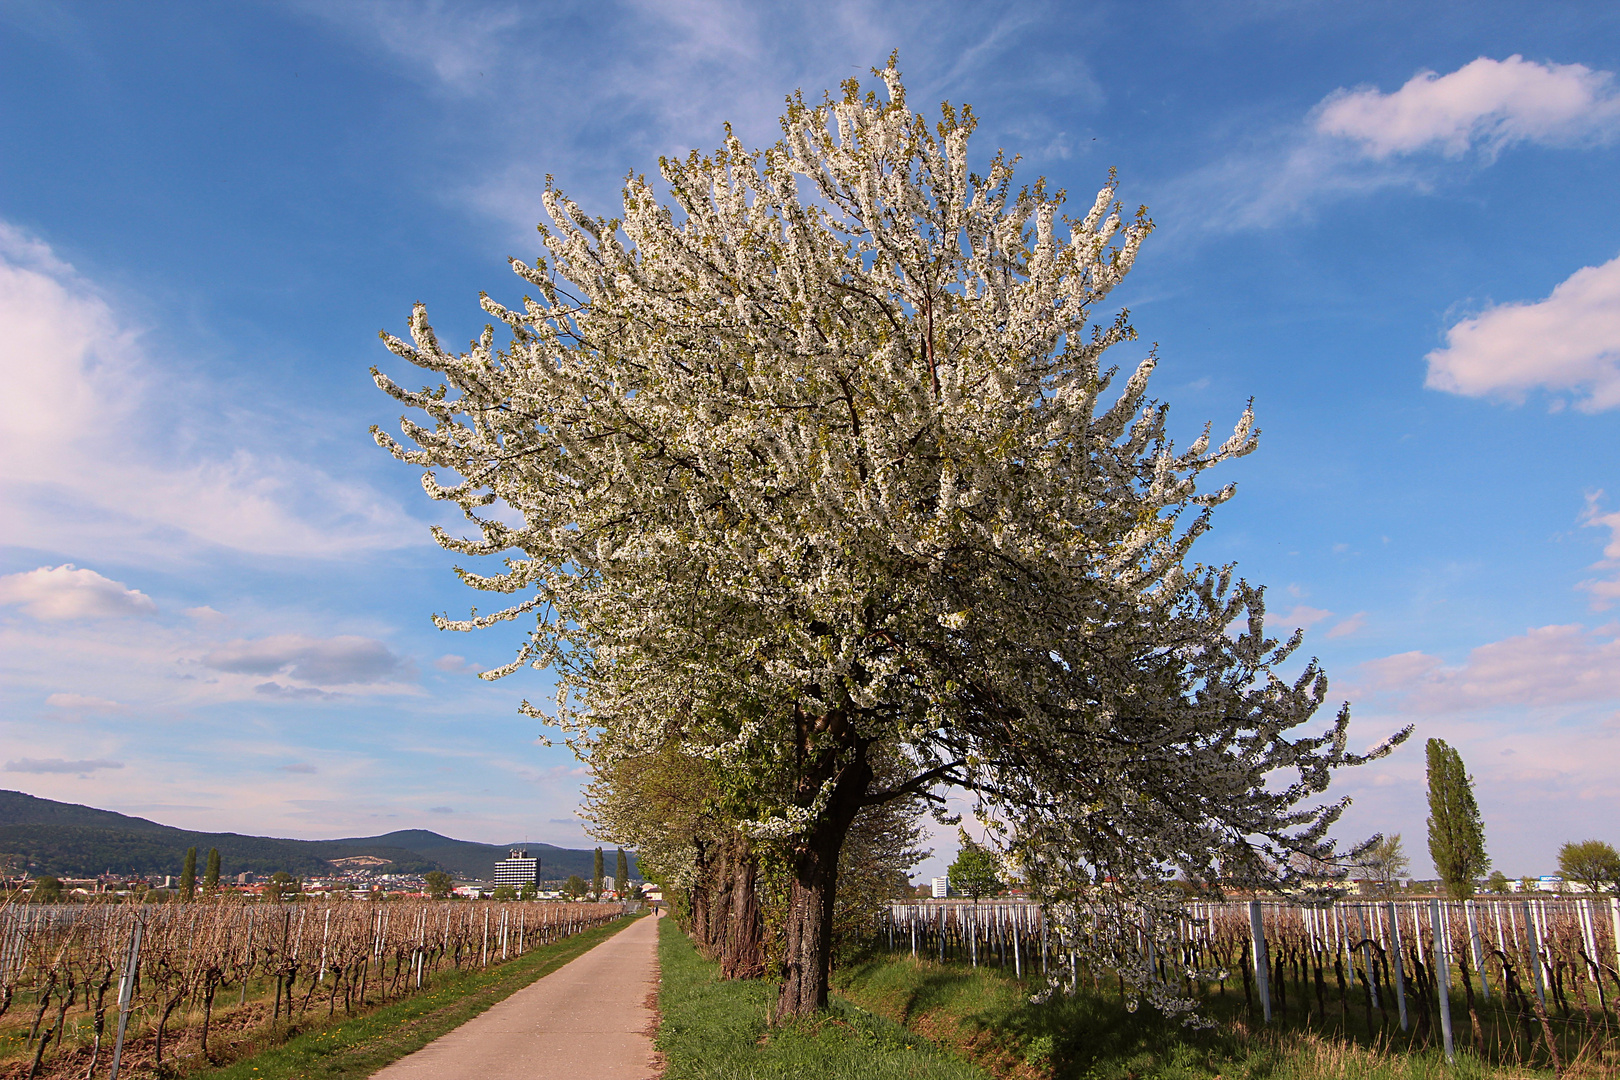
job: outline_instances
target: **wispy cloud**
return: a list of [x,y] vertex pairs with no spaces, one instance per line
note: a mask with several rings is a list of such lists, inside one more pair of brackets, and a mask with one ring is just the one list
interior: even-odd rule
[[218,422],[213,390],[194,378],[170,379],[142,345],[142,328],[38,238],[0,221],[0,376],[7,388],[7,406],[0,414],[0,440],[7,448],[7,466],[0,487],[8,511],[0,520],[0,542],[35,548],[171,558],[203,546],[257,554],[326,557],[422,542],[423,531],[396,506],[363,486],[336,478],[318,467],[248,447],[255,420],[237,415],[229,429]]
[[1528,391],[1537,389],[1576,394],[1576,407],[1589,413],[1620,406],[1620,260],[1620,256],[1599,266],[1579,269],[1540,301],[1502,304],[1454,324],[1447,332],[1445,346],[1428,354],[1427,387],[1461,395],[1522,401]]
[[1501,61],[1482,57],[1447,75],[1421,70],[1399,89],[1386,94],[1375,87],[1335,89],[1302,118],[1250,136],[1249,143],[1167,185],[1164,199],[1173,213],[1214,232],[1269,227],[1312,214],[1320,205],[1394,188],[1428,191],[1456,176],[1459,170],[1490,163],[1500,151],[1517,144],[1572,147],[1609,142],[1620,134],[1620,100],[1612,74],[1578,65],[1536,64],[1516,55]]
[[[853,76],[869,82],[868,72],[898,46],[914,103],[930,106],[944,96],[960,101],[969,87],[992,93],[1012,69],[1025,92],[1034,81],[1043,95],[1094,103],[1102,93],[1084,60],[1069,54],[1061,63],[1028,65],[1029,29],[1052,11],[1039,3],[957,10],[946,20],[925,3],[836,0],[811,7],[755,4],[740,0],[610,0],[585,6],[536,8],[429,0],[346,2],[299,3],[297,10],[349,37],[450,101],[466,129],[487,134],[474,183],[450,187],[454,198],[514,228],[514,237],[532,238],[545,177],[553,172],[594,212],[611,213],[619,182],[630,169],[649,169],[655,156],[717,146],[727,121],[747,145],[766,145],[780,136],[776,123],[786,95],[798,88],[815,97]],[[1063,157],[1072,153],[1076,134],[1027,109],[1018,122],[1033,157]],[[613,47],[580,51],[536,48],[558,21],[588,21],[595,35]]]
[[49,695],[46,700],[46,705],[54,709],[75,712],[85,712],[108,713],[121,711],[125,709],[124,705],[116,701],[105,698],[75,693],[60,692]]
[[1609,529],[1609,541],[1603,549],[1602,558],[1590,568],[1604,572],[1609,576],[1583,581],[1578,588],[1591,593],[1593,609],[1606,610],[1620,599],[1620,511],[1604,512],[1602,506],[1603,490],[1588,494],[1586,510],[1582,516],[1582,524],[1587,527]]
[[1362,611],[1345,618],[1326,631],[1325,638],[1336,639],[1345,637],[1355,634],[1365,626],[1368,612]]
[[124,764],[118,761],[101,759],[85,760],[70,760],[58,758],[38,759],[25,758],[7,761],[5,767],[6,772],[33,774],[78,774],[83,775],[102,770],[116,770],[124,768]]
[[206,654],[202,659],[204,666],[220,672],[255,675],[280,675],[318,686],[326,686],[379,683],[400,676],[407,665],[381,641],[349,635],[321,639],[290,634],[252,640],[240,639],[226,643]]
[[[1275,633],[1287,635],[1297,628],[1308,630],[1336,617],[1333,611],[1301,604],[1275,618],[1268,617],[1267,622],[1276,626]],[[1325,631],[1324,636],[1330,640],[1356,634],[1365,624],[1367,612],[1359,612],[1342,619]]]
[[1360,690],[1390,698],[1405,712],[1433,714],[1507,706],[1544,707],[1620,700],[1620,623],[1589,630],[1581,625],[1548,625],[1473,649],[1464,663],[1450,667],[1440,658],[1417,650],[1363,663],[1357,673]]

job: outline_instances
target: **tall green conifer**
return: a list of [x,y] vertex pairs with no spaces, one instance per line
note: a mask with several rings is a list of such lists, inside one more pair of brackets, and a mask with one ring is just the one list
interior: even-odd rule
[[197,847],[189,847],[186,853],[180,878],[179,889],[181,899],[188,901],[194,899],[196,887]]
[[603,888],[604,864],[603,849],[597,846],[594,850],[592,888],[592,896],[599,898]]
[[616,850],[615,877],[615,887],[620,897],[628,896],[629,886],[629,874],[627,858],[622,848]]
[[217,848],[211,847],[207,857],[203,885],[204,895],[212,895],[218,890],[221,867],[221,857]]
[[1477,882],[1489,869],[1490,861],[1485,849],[1483,827],[1473,790],[1473,779],[1467,775],[1460,754],[1441,739],[1430,738],[1426,745],[1429,815],[1428,822],[1430,855],[1452,898],[1461,899],[1473,896]]

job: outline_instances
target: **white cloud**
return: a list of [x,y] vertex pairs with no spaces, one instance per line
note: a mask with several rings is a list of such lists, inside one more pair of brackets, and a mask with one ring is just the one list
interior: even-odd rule
[[46,706],[67,711],[104,712],[114,712],[123,710],[124,706],[119,702],[104,698],[74,693],[53,693],[46,698]]
[[0,604],[18,605],[33,618],[51,621],[126,617],[153,614],[157,609],[156,604],[145,594],[93,571],[64,564],[0,577]]
[[1579,625],[1554,625],[1530,629],[1524,634],[1476,647],[1462,665],[1447,667],[1440,658],[1420,652],[1409,652],[1363,663],[1358,671],[1360,689],[1394,697],[1404,711],[1432,714],[1502,706],[1541,707],[1620,700],[1620,623],[1589,630]]
[[1314,127],[1318,133],[1354,140],[1368,156],[1382,160],[1395,154],[1434,150],[1455,158],[1477,145],[1493,151],[1517,142],[1568,145],[1611,138],[1620,127],[1620,97],[1613,92],[1613,75],[1576,64],[1537,64],[1514,54],[1502,62],[1484,56],[1447,75],[1422,70],[1394,93],[1385,94],[1373,87],[1337,91],[1318,107]]
[[17,773],[48,774],[87,774],[94,771],[123,769],[125,765],[120,761],[106,760],[68,760],[59,758],[37,759],[25,758],[5,762],[5,771]]
[[[250,640],[237,640],[223,645],[204,656],[203,665],[220,672],[254,675],[279,675],[319,686],[381,683],[402,674],[407,665],[381,641],[350,635],[327,638],[313,638],[293,634]],[[262,693],[285,696],[302,692],[267,682],[255,688]]]
[[453,674],[476,673],[484,670],[480,665],[468,662],[465,657],[455,654],[445,654],[434,661],[433,666],[440,671]]
[[1427,387],[1472,397],[1496,397],[1518,402],[1533,388],[1581,395],[1576,407],[1589,412],[1620,406],[1620,260],[1619,256],[1599,266],[1579,269],[1543,300],[1499,305],[1458,323],[1447,331],[1445,347],[1428,353]]
[[164,372],[143,350],[141,328],[40,240],[0,221],[0,376],[7,388],[7,407],[0,411],[0,444],[7,447],[7,466],[0,485],[7,512],[0,521],[0,543],[55,550],[141,552],[166,556],[198,543],[269,555],[329,556],[421,542],[423,529],[370,489],[334,478],[316,467],[245,447],[278,444],[271,436],[253,437],[258,421],[237,415],[228,426],[219,422],[214,388],[191,373]]

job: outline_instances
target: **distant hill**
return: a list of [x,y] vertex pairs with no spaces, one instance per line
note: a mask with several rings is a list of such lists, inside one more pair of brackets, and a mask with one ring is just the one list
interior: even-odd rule
[[[267,874],[280,870],[304,877],[332,871],[330,860],[366,856],[387,861],[373,867],[380,872],[419,873],[441,868],[459,876],[490,879],[495,862],[505,857],[511,847],[525,847],[541,860],[543,877],[551,879],[577,874],[588,879],[592,872],[593,852],[541,844],[490,845],[453,839],[427,830],[403,830],[380,836],[311,841],[183,830],[144,819],[90,807],[38,798],[21,792],[0,790],[0,854],[16,856],[31,873],[83,878],[104,872],[179,875],[186,849],[195,845],[201,854],[215,846],[221,851],[222,873],[226,878],[244,872]],[[608,852],[607,872],[612,872],[612,852]]]

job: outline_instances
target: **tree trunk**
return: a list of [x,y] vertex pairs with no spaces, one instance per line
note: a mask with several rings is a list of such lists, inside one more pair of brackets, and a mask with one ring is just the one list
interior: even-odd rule
[[709,882],[706,888],[708,899],[705,934],[699,941],[700,948],[708,959],[724,962],[731,933],[732,876],[734,868],[736,843],[728,838],[717,844],[717,856],[709,871]]
[[709,940],[710,889],[711,885],[708,852],[702,839],[694,843],[696,850],[694,859],[695,871],[693,883],[687,893],[687,926],[683,927],[701,949]]
[[722,977],[729,979],[751,979],[761,977],[765,972],[762,916],[758,902],[756,884],[759,869],[757,860],[747,839],[739,836],[731,859],[732,877],[730,884],[729,917],[721,969]]
[[785,931],[784,976],[775,1012],[779,1019],[809,1016],[827,1007],[833,915],[840,855],[846,836],[861,806],[874,772],[865,757],[864,745],[846,751],[850,756],[838,763],[830,751],[825,753],[826,768],[808,771],[801,783],[801,793],[815,794],[827,779],[834,781],[834,787],[824,809],[811,830],[794,852],[794,879],[791,885]]

